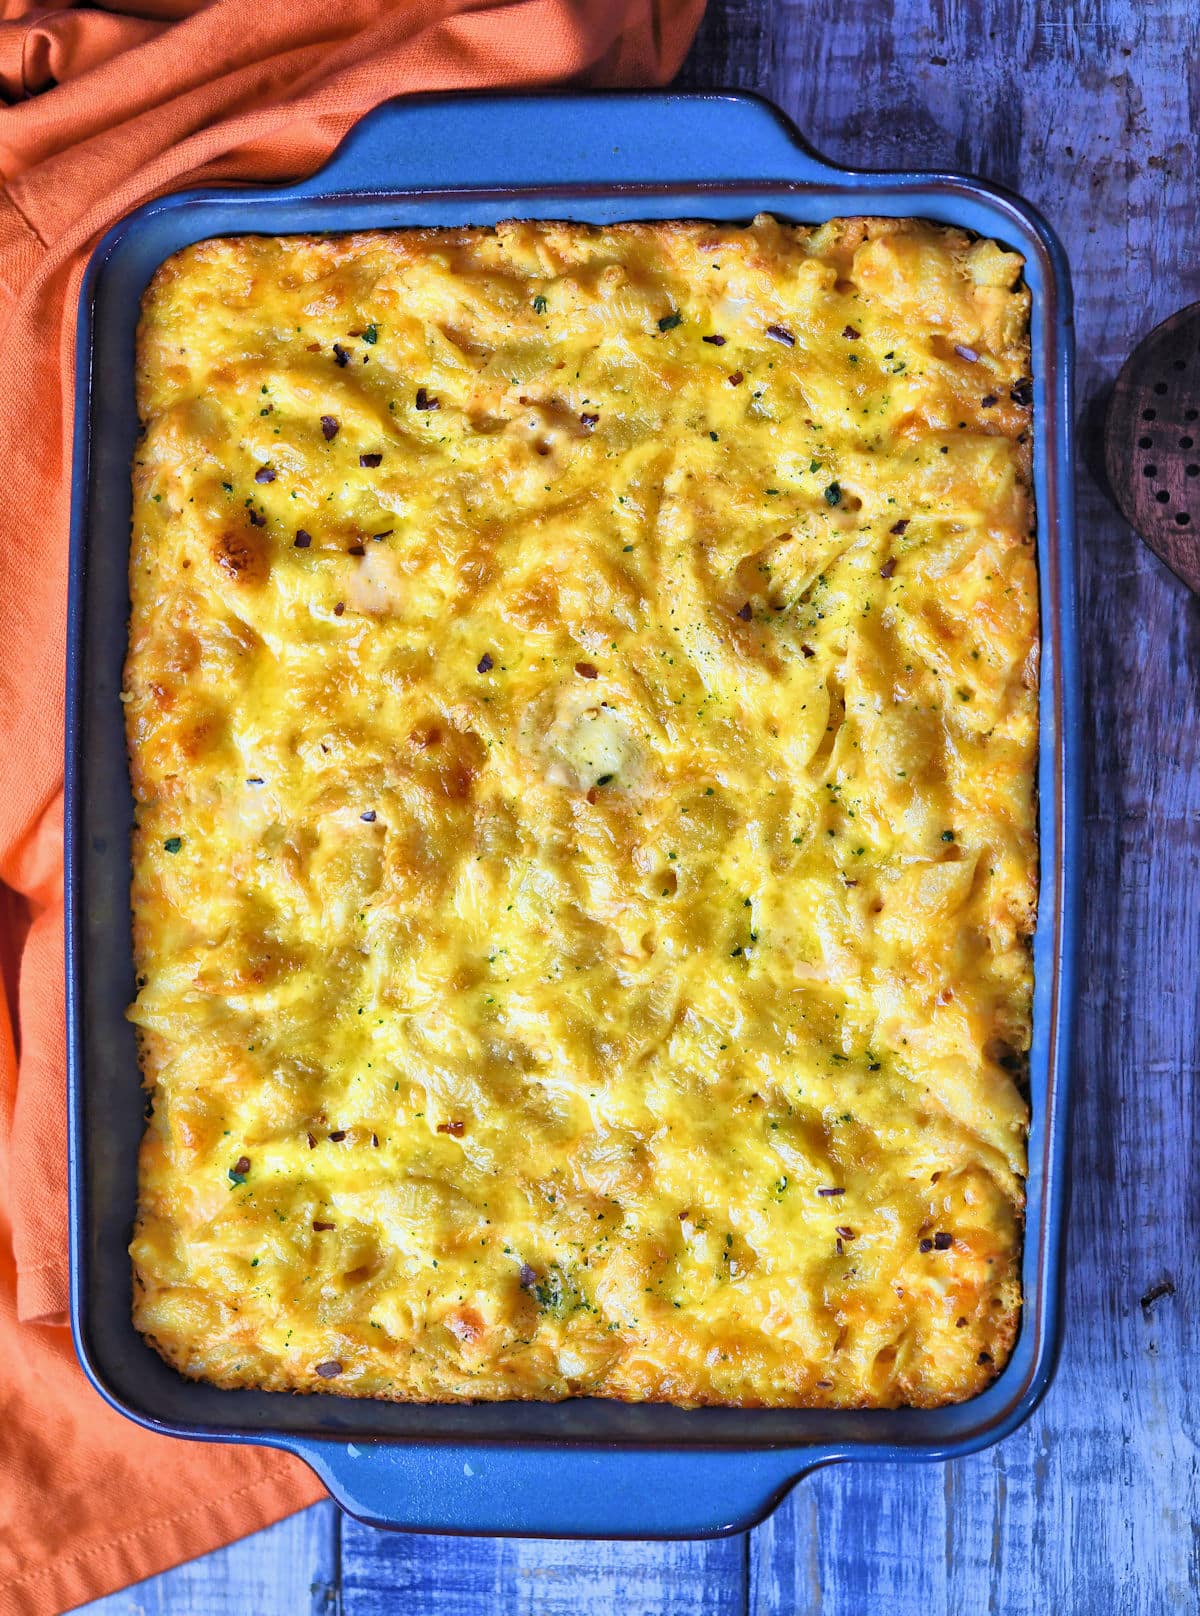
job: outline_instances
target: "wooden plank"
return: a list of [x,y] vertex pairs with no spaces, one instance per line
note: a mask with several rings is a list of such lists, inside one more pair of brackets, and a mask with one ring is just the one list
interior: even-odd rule
[[[1096,443],[1084,441],[1078,491],[1090,763],[1087,894],[1074,1151],[1075,1184],[1063,1365],[1042,1411],[1002,1446],[950,1466],[842,1466],[808,1479],[752,1542],[751,1611],[944,1616],[1124,1613],[1195,1609],[1200,1567],[1196,1401],[1200,1386],[1200,1336],[1185,1325],[1197,1299],[1198,1208],[1187,1161],[1197,1135],[1200,806],[1200,617],[1185,590],[1135,541],[1095,480]],[[714,3],[690,83],[753,81],[791,113],[819,150],[853,164],[968,168],[1024,191],[1065,237],[1076,281],[1083,425],[1094,433],[1097,401],[1140,336],[1165,315],[1200,296],[1200,255],[1196,254],[1195,125],[1186,70],[1200,46],[1200,14],[1182,0],[1146,9],[1111,0],[1019,7],[1006,0],[785,1],[772,7],[769,41],[757,5]],[[1143,1310],[1138,1299],[1167,1280],[1176,1287]]]
[[347,1520],[343,1531],[342,1616],[465,1616],[695,1616],[742,1616],[745,1609],[747,1538],[699,1544],[597,1543],[414,1536],[378,1532]]
[[78,1609],[81,1616],[337,1616],[340,1513],[332,1502],[314,1506],[227,1547]]

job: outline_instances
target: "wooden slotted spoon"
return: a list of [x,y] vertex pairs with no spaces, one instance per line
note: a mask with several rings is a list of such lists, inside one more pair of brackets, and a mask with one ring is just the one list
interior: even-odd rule
[[1105,462],[1109,484],[1123,514],[1143,540],[1194,592],[1200,594],[1200,302],[1178,312],[1154,329],[1127,360],[1113,387],[1105,424]]

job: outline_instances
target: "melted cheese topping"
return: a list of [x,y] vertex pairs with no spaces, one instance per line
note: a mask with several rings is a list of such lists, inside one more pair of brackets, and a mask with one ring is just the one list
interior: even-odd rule
[[957,232],[902,220],[845,220],[815,229],[755,224],[563,225],[203,241],[162,266],[143,304],[126,706],[135,795],[136,1022],[151,1099],[134,1251],[137,1325],[182,1372],[220,1383],[407,1399],[607,1397],[755,1405],[932,1405],[973,1395],[1003,1364],[1017,1325],[1026,1110],[1017,1082],[1029,1040],[1035,882],[1036,588],[1029,491],[1027,298],[1017,257]]

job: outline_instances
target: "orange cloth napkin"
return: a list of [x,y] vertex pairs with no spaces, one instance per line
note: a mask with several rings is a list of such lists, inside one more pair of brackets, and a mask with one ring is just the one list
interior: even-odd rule
[[272,1451],[181,1442],[153,1435],[112,1413],[83,1379],[64,1322],[67,1308],[62,833],[63,664],[75,308],[86,251],[112,221],[157,192],[208,181],[293,179],[313,170],[361,113],[401,91],[582,82],[601,85],[663,83],[675,73],[699,21],[704,0],[218,0],[112,0],[104,9],[0,0],[0,246],[0,336],[6,363],[0,406],[0,1154],[0,1616],[55,1614],[259,1528],[321,1496],[322,1488],[300,1462]]

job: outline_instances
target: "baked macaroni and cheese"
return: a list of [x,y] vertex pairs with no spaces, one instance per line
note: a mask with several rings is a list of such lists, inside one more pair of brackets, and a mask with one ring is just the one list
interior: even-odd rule
[[559,223],[200,242],[164,263],[146,296],[140,330],[130,640],[124,697],[135,800],[136,1023],[150,1105],[134,1245],[136,1325],[180,1372],[216,1383],[410,1400],[609,1398],[740,1405],[931,1406],[975,1395],[1003,1366],[1017,1328],[1035,903],[1036,583],[1032,529],[1028,304],[1020,258],[990,242],[911,220],[847,219],[809,230],[760,217],[749,228],[689,222],[591,227]]

